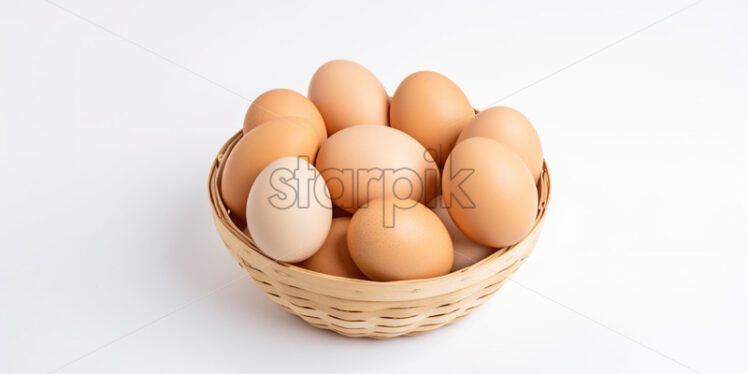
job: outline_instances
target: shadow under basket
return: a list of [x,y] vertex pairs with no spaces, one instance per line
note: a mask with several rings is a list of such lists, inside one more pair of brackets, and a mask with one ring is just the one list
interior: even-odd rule
[[387,338],[423,333],[459,320],[469,314],[493,295],[524,262],[533,250],[542,229],[551,188],[549,173],[545,161],[538,185],[539,203],[537,218],[533,228],[524,239],[512,246],[499,249],[492,255],[473,265],[443,276],[426,279],[384,282],[351,279],[319,273],[289,264],[278,262],[264,255],[251,238],[234,224],[220,196],[219,181],[228,155],[243,134],[240,130],[223,146],[212,165],[208,182],[208,187],[213,216],[217,229],[229,252],[263,292],[274,302],[284,309],[298,316],[313,326],[353,337]]

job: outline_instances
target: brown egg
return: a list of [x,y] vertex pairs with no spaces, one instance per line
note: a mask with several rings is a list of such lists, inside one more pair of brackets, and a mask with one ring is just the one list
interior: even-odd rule
[[350,255],[347,242],[346,235],[351,218],[344,217],[334,218],[328,235],[322,247],[311,257],[297,265],[304,268],[322,273],[344,277],[359,279],[366,279],[363,273],[357,268]]
[[221,195],[224,202],[234,215],[245,220],[247,199],[252,184],[259,173],[270,163],[282,157],[289,156],[304,157],[313,164],[319,144],[317,136],[309,125],[300,125],[306,120],[299,118],[289,121],[285,118],[280,118],[265,123],[255,128],[244,135],[230,152],[221,179]]
[[463,233],[476,242],[491,247],[501,247],[514,244],[523,238],[530,230],[534,224],[538,205],[538,195],[532,175],[522,159],[508,147],[491,139],[476,137],[464,140],[457,144],[448,158],[443,170],[442,189],[445,203],[451,217]]
[[345,60],[336,60],[325,63],[317,70],[310,83],[308,94],[309,99],[314,103],[321,113],[327,128],[327,132],[329,136],[344,128],[361,124],[388,125],[388,96],[381,82],[368,70],[357,63]]
[[317,159],[316,166],[327,183],[333,204],[349,212],[353,212],[369,200],[385,196],[391,200],[412,199],[421,202],[429,202],[436,194],[439,181],[439,171],[430,154],[414,139],[401,131],[386,126],[370,125],[360,125],[346,128],[334,134],[321,146]]
[[439,218],[424,205],[412,200],[399,201],[394,205],[384,199],[374,199],[355,213],[348,228],[347,240],[351,257],[359,269],[370,279],[380,281],[388,281],[429,278],[447,274],[450,270],[453,260],[453,249],[449,234]]
[[475,118],[462,130],[457,142],[473,137],[483,137],[495,140],[507,146],[521,157],[532,173],[534,180],[538,181],[542,169],[543,159],[542,147],[536,130],[523,114],[513,109],[506,107],[492,107],[477,114]]
[[304,125],[310,125],[318,136],[320,144],[327,138],[326,128],[322,117],[318,110],[313,103],[301,94],[289,89],[275,89],[266,92],[256,98],[247,110],[244,121],[243,130],[245,134],[254,128],[262,124],[271,120],[283,117],[299,117],[305,119]]
[[427,206],[438,216],[449,232],[452,242],[454,250],[454,257],[451,272],[470,266],[493,254],[496,250],[496,248],[485,246],[475,242],[468,237],[458,228],[449,215],[441,195],[439,195],[430,202]]
[[474,116],[474,111],[467,98],[457,85],[443,75],[428,71],[421,71],[408,76],[399,86],[393,95],[390,108],[390,123],[392,127],[402,130],[413,137],[429,150],[441,168],[463,128]]

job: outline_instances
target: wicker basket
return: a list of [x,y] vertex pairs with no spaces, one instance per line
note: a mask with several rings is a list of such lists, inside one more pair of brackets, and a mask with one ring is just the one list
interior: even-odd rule
[[272,301],[316,327],[331,330],[343,335],[355,337],[388,338],[404,335],[413,335],[429,331],[461,319],[481,305],[505,283],[506,279],[518,269],[533,250],[542,229],[551,186],[547,167],[544,163],[539,183],[539,209],[535,225],[527,237],[513,246],[501,249],[474,265],[440,277],[418,280],[383,282],[350,279],[318,273],[292,265],[278,262],[262,254],[252,239],[234,224],[220,196],[219,181],[227,156],[243,134],[240,130],[223,146],[212,165],[208,183],[209,196],[214,220],[219,233],[229,251],[256,284]]

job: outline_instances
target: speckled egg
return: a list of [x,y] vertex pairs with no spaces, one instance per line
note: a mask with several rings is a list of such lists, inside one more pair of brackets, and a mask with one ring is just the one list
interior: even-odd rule
[[351,257],[359,269],[372,280],[387,281],[429,278],[446,274],[450,271],[453,261],[453,247],[447,230],[437,215],[421,203],[411,200],[391,202],[381,198],[372,201],[354,213],[348,230],[347,239]]

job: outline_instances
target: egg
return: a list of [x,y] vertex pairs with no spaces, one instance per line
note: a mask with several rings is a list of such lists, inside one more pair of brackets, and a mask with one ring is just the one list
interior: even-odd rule
[[355,62],[344,60],[335,60],[323,64],[314,74],[309,85],[308,96],[319,110],[327,127],[327,132],[330,136],[347,127],[363,124],[388,125],[388,96],[381,82],[368,70]]
[[401,131],[388,127],[376,125],[359,125],[346,128],[330,136],[320,148],[316,164],[327,183],[333,203],[337,206],[349,212],[353,212],[369,200],[381,197],[396,200],[412,199],[421,202],[429,202],[435,195],[438,188],[439,171],[430,154],[414,139]]
[[325,241],[319,250],[309,258],[298,264],[298,266],[321,273],[343,277],[358,279],[366,279],[363,273],[357,268],[350,255],[347,242],[346,235],[351,218],[347,217],[340,217],[338,218],[333,218],[330,230]]
[[477,243],[492,247],[502,247],[514,244],[523,238],[530,230],[534,224],[538,206],[538,194],[532,174],[520,157],[508,147],[489,138],[475,137],[463,140],[457,144],[445,163],[442,181],[442,191],[445,203],[450,216],[462,232]]
[[316,169],[306,160],[296,157],[282,157],[268,164],[257,176],[249,192],[246,207],[246,221],[250,235],[261,251],[275,260],[287,262],[297,262],[305,260],[315,254],[325,241],[330,231],[332,219],[332,208],[324,182]]
[[307,157],[310,162],[314,162],[319,143],[317,135],[312,131],[311,126],[300,125],[304,120],[300,118],[289,122],[286,118],[279,118],[265,123],[253,129],[244,135],[236,144],[227,157],[225,166],[222,173],[220,187],[221,197],[234,216],[243,220],[246,213],[247,196],[255,178],[266,166],[276,159],[286,156],[296,156]]
[[449,272],[453,262],[453,247],[447,230],[435,213],[422,204],[412,200],[397,201],[393,203],[382,198],[371,201],[353,215],[348,229],[347,240],[351,257],[359,269],[370,279],[378,281],[389,281],[428,278],[443,275]]
[[449,215],[441,195],[435,198],[427,205],[440,219],[449,233],[452,243],[454,251],[453,262],[451,272],[470,266],[478,262],[494,253],[496,249],[491,247],[485,246],[475,242],[468,237],[458,228]]
[[543,153],[539,137],[534,127],[524,115],[514,109],[506,107],[492,107],[477,114],[475,118],[462,130],[457,142],[473,137],[483,137],[495,140],[507,146],[521,157],[530,170],[536,183],[541,173],[543,161]]
[[421,71],[408,76],[398,87],[392,97],[390,109],[390,123],[393,128],[400,129],[413,137],[429,150],[441,168],[446,158],[453,147],[460,133],[468,122],[474,117],[474,111],[467,98],[457,85],[446,77],[438,73],[427,71]]
[[311,127],[318,137],[320,144],[327,138],[327,131],[322,117],[318,110],[312,102],[299,93],[288,89],[273,89],[262,94],[255,99],[247,110],[244,121],[243,130],[245,134],[254,128],[266,122],[283,117],[297,117],[305,119],[301,124]]

